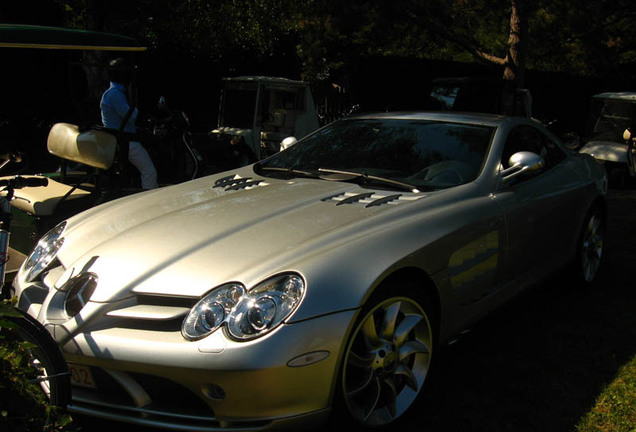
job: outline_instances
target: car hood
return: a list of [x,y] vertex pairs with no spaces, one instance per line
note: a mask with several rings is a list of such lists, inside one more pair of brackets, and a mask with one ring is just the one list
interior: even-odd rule
[[99,276],[99,286],[90,300],[100,302],[119,300],[135,293],[197,297],[223,283],[235,281],[251,286],[276,273],[284,271],[302,271],[302,261],[363,235],[369,231],[381,229],[383,218],[395,224],[396,214],[408,214],[412,203],[427,195],[365,190],[354,184],[310,179],[281,180],[259,177],[249,168],[230,175],[213,176],[170,187],[128,197],[85,212],[69,220],[64,236],[64,245],[58,256],[66,271],[55,285],[60,286],[66,279],[81,272],[92,272]]

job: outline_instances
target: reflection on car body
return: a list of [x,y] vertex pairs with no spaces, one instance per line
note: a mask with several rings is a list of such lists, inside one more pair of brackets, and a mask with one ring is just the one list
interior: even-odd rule
[[386,113],[337,120],[258,164],[112,202],[69,219],[43,239],[22,268],[14,283],[20,307],[47,325],[85,385],[76,387],[71,410],[91,415],[166,428],[197,430],[259,430],[339,419],[371,426],[389,424],[406,412],[420,394],[440,343],[448,342],[481,317],[560,267],[573,264],[573,276],[583,283],[593,283],[601,263],[605,217],[606,175],[594,158],[568,150],[538,123],[527,118],[441,113]]

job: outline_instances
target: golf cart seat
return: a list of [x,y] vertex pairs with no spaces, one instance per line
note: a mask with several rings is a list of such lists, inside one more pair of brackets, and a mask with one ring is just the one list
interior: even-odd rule
[[[76,125],[65,123],[57,123],[52,127],[47,140],[47,147],[50,153],[65,160],[104,170],[108,169],[113,165],[117,141],[116,136],[103,130],[89,130],[81,133]],[[49,177],[47,186],[32,187],[16,190],[12,206],[35,216],[49,216],[54,214],[62,205],[72,207],[83,207],[82,201],[94,197],[95,183],[86,183],[89,176],[84,175],[82,179],[72,184],[61,182]]]
[[66,160],[79,163],[103,170],[109,169],[113,164],[116,148],[117,141],[116,136],[103,130],[95,129],[90,130],[80,133],[78,126],[66,123],[57,123],[52,127],[48,137],[47,144],[48,151],[52,154]]

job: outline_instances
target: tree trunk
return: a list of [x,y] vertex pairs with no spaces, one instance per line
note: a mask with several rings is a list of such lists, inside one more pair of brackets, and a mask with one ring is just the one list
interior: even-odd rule
[[524,94],[520,90],[524,88],[525,74],[525,62],[527,47],[527,15],[523,4],[523,0],[511,0],[510,29],[508,44],[508,52],[505,60],[503,78],[502,107],[502,114],[509,115],[524,115],[529,113],[524,111]]

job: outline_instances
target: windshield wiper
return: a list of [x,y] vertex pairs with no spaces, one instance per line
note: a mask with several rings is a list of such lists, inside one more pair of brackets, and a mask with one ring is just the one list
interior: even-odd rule
[[[407,183],[396,180],[386,178],[353,171],[340,170],[325,168],[319,168],[319,172],[327,174],[335,174],[345,177],[333,179],[338,181],[357,180],[361,180],[366,183],[374,181],[395,187],[415,193],[421,192],[415,186]],[[322,178],[329,180],[329,178],[321,177]]]
[[257,163],[254,168],[257,171],[270,171],[283,173],[295,177],[320,178],[320,177],[317,173],[301,170],[290,168],[279,167],[265,166],[259,163]]

